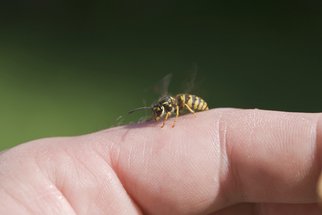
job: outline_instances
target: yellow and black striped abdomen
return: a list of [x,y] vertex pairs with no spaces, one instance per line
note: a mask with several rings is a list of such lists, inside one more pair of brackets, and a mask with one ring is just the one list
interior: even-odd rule
[[186,105],[190,108],[195,111],[204,111],[209,109],[207,104],[203,99],[198,96],[189,94],[179,94],[176,96],[176,100],[178,105],[180,109],[183,109],[185,106]]

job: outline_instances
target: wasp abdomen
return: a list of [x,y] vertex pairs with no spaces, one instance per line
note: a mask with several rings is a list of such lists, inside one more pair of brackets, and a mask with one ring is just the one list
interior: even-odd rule
[[198,96],[189,94],[178,94],[176,97],[177,102],[180,109],[183,109],[185,106],[186,105],[190,108],[195,111],[204,111],[209,109],[207,104],[203,99]]

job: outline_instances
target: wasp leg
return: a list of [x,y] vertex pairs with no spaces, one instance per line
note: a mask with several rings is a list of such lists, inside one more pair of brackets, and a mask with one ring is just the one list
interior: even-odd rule
[[186,104],[185,103],[185,107],[195,116],[195,112]]
[[170,115],[171,115],[171,112],[167,112],[163,121],[161,128],[163,128],[165,124],[165,123]]
[[179,114],[179,108],[180,107],[176,106],[176,116],[172,125],[172,128],[175,126],[177,118],[178,118]]

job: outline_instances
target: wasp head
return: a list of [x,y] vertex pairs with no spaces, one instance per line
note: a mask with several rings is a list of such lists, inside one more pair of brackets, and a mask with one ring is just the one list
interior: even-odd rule
[[170,96],[164,96],[159,99],[157,103],[156,103],[152,106],[152,110],[154,115],[154,117],[156,121],[160,120],[167,112],[173,112],[174,110],[174,105],[175,99]]
[[164,115],[165,114],[165,110],[163,106],[158,103],[157,103],[153,105],[152,110],[152,111],[154,115],[154,119],[157,121],[161,119]]

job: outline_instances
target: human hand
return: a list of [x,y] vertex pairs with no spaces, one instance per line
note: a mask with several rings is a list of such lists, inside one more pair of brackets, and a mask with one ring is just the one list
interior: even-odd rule
[[0,154],[0,214],[215,214],[225,215],[232,214],[320,214],[316,196],[316,185],[321,169],[322,119],[321,114],[291,113],[256,110],[216,109],[198,113],[195,117],[188,115],[179,118],[175,127],[171,129],[171,121],[162,130],[156,122],[113,128],[95,133],[76,137],[50,138],[38,140],[17,146]]

